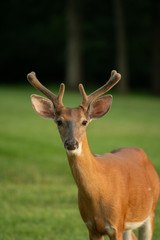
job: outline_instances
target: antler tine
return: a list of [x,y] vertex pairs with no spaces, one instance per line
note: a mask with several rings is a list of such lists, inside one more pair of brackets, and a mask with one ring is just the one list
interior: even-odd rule
[[87,101],[88,97],[86,94],[86,93],[82,84],[79,84],[79,89],[83,99],[82,103]]
[[104,85],[89,95],[87,96],[85,92],[84,88],[82,84],[79,85],[79,89],[82,96],[82,101],[81,105],[85,108],[87,108],[92,101],[94,101],[94,100],[108,91],[115,85],[119,82],[121,78],[121,74],[117,73],[117,71],[116,70],[112,70],[110,78],[105,85]]
[[36,76],[35,72],[32,72],[28,74],[27,77],[28,81],[37,89],[43,93],[45,95],[52,101],[56,98],[56,95],[55,95],[49,90],[40,83]]
[[59,91],[57,98],[58,101],[60,105],[63,105],[63,97],[65,89],[65,87],[64,83],[61,83]]
[[121,77],[122,76],[118,73],[117,72],[116,70],[112,70],[110,78],[105,85],[104,85],[100,88],[95,91],[88,96],[88,97],[90,101],[90,102],[94,100],[96,98],[102,95],[108,91],[115,85],[120,81]]
[[31,84],[32,85],[37,89],[40,91],[52,101],[54,105],[58,106],[62,105],[63,107],[63,96],[65,88],[64,84],[62,83],[60,86],[60,88],[58,96],[57,96],[48,89],[41,84],[37,78],[35,72],[32,72],[28,74],[27,77],[28,80]]

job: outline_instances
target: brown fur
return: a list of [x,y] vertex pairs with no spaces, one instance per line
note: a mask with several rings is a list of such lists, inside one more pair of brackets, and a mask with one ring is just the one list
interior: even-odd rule
[[113,237],[110,234],[110,238],[117,239],[117,234],[124,231],[125,222],[139,222],[144,221],[147,217],[151,215],[154,210],[158,200],[159,194],[159,178],[152,164],[147,157],[143,150],[136,148],[124,148],[115,150],[111,153],[108,153],[101,156],[95,157],[91,154],[87,142],[86,134],[83,140],[82,149],[82,153],[80,156],[74,155],[72,156],[68,155],[68,158],[73,176],[77,184],[79,191],[78,195],[79,197],[79,207],[81,215],[85,223],[86,222],[91,221],[92,225],[92,229],[89,225],[89,230],[97,236],[108,234],[107,230],[105,228],[107,222],[116,230]]

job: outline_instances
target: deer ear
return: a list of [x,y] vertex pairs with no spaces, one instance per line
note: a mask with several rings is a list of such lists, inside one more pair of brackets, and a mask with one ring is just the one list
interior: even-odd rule
[[109,110],[111,106],[112,102],[112,96],[110,95],[106,95],[108,96],[104,96],[94,101],[90,104],[88,112],[89,114],[90,119],[97,119],[105,115]]
[[45,98],[38,95],[33,94],[32,96],[31,94],[31,101],[34,109],[36,113],[40,115],[41,117],[46,118],[52,118],[52,120],[55,116],[54,108],[53,104],[50,100]]

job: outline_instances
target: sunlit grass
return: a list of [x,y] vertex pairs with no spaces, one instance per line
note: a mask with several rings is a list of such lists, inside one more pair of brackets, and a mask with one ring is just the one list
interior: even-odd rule
[[[0,90],[0,230],[0,240],[56,240],[60,239],[65,240],[71,239],[82,240],[88,240],[88,232],[81,219],[77,205],[77,189],[72,177],[68,164],[65,152],[55,125],[52,120],[44,120],[34,113],[32,109],[29,97],[31,93],[38,93],[32,88],[20,87],[17,89],[14,87],[1,87]],[[160,98],[156,97],[135,95],[121,96],[114,94],[113,105],[108,115],[101,119],[91,123],[87,130],[89,143],[91,149],[93,153],[103,153],[119,147],[130,146],[137,146],[143,148],[154,164],[160,176]],[[74,107],[80,103],[81,98],[79,93],[68,93],[66,90],[64,101],[66,105]],[[159,239],[160,235],[160,201],[156,210],[155,230],[153,240]]]

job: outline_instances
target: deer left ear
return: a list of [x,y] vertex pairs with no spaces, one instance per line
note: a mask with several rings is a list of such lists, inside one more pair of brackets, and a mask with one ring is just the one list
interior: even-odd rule
[[88,112],[90,119],[96,119],[100,118],[106,114],[109,110],[111,106],[112,102],[112,96],[110,95],[106,95],[108,96],[104,96],[92,102],[89,107]]

